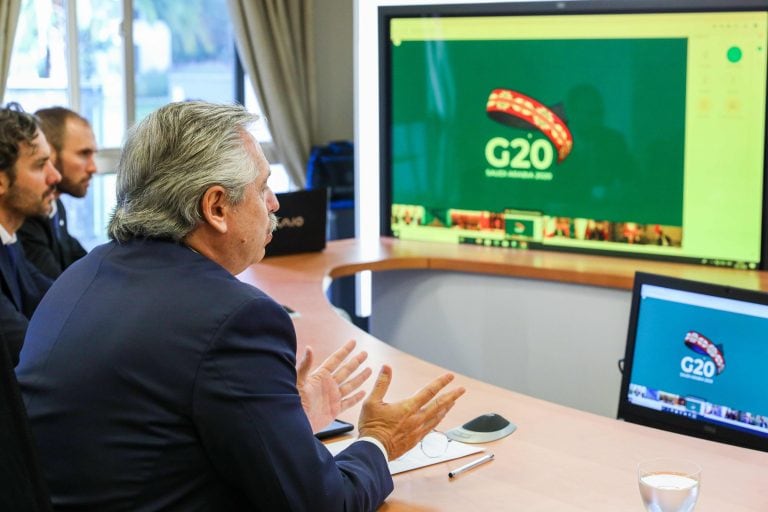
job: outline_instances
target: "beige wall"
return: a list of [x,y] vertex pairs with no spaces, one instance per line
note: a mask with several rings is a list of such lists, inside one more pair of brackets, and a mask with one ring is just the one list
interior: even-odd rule
[[616,418],[621,378],[617,363],[624,356],[631,300],[631,292],[625,290],[530,279],[430,270],[373,272],[373,310],[370,319],[370,333],[394,347],[448,369],[510,390],[608,417]]
[[314,29],[316,50],[318,109],[319,121],[313,144],[324,144],[333,140],[352,140],[354,135],[353,116],[353,0],[316,0]]

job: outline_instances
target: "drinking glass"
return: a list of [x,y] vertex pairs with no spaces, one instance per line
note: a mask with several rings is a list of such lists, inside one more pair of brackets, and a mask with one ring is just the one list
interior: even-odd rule
[[648,512],[692,512],[698,499],[701,469],[696,463],[690,461],[670,458],[658,458],[639,463],[638,469],[638,480],[641,497]]

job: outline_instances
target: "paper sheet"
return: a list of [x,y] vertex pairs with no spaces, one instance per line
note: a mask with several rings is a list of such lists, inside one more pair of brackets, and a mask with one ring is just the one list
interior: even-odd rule
[[[399,458],[389,462],[389,468],[392,475],[451,460],[477,453],[484,452],[484,449],[476,445],[467,444],[456,441],[449,442],[445,453],[438,457],[429,457],[424,454],[418,445]],[[341,441],[330,443],[325,445],[334,456],[338,454],[357,439],[347,439]]]

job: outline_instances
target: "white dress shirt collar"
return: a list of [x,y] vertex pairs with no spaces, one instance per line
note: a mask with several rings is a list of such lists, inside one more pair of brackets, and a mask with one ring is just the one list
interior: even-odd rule
[[17,238],[16,234],[9,234],[7,230],[0,223],[0,239],[3,245],[7,245],[12,244],[17,242]]
[[53,219],[56,214],[58,209],[57,202],[55,199],[51,204],[52,206],[51,211],[48,216],[48,218]]

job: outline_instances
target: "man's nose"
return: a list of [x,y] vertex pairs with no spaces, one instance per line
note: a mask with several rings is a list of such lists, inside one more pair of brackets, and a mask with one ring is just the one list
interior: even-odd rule
[[94,156],[89,156],[91,157],[88,157],[86,168],[86,172],[90,175],[96,173],[98,169],[97,168]]
[[50,186],[57,184],[61,181],[62,177],[60,173],[56,168],[51,161],[48,161],[46,165],[46,183]]
[[278,211],[280,206],[279,202],[274,192],[270,188],[268,192],[267,203],[268,208],[270,213],[274,213]]

